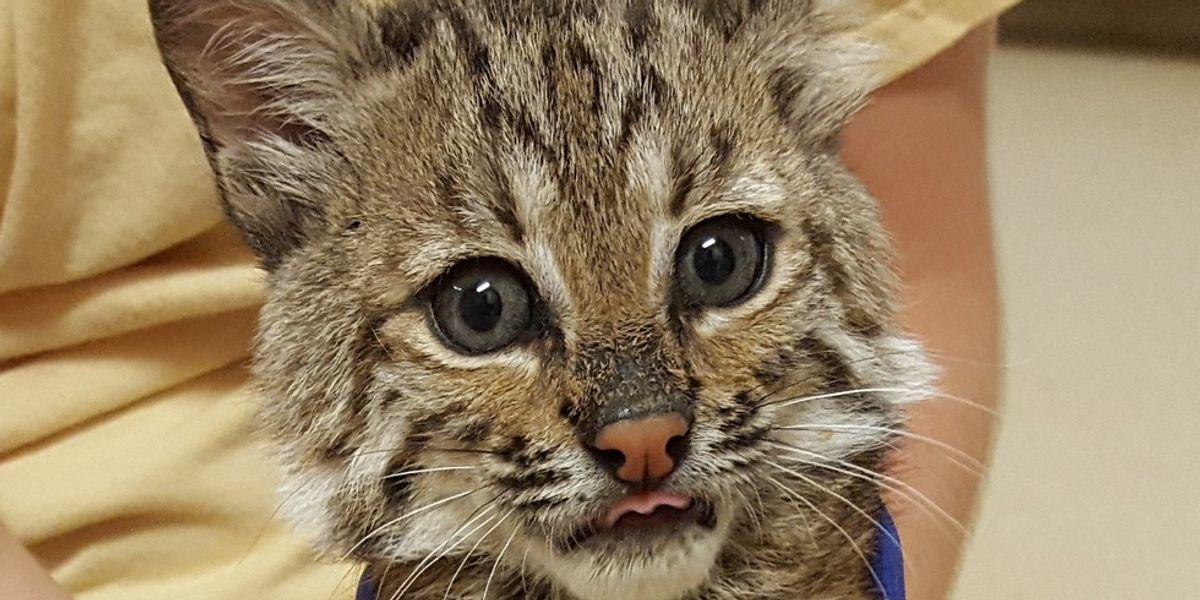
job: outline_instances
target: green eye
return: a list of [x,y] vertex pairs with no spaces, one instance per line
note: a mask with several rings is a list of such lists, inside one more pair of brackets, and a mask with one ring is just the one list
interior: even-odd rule
[[706,221],[694,227],[684,235],[677,254],[676,265],[676,284],[684,302],[694,306],[728,306],[744,300],[753,294],[761,284],[765,271],[767,248],[761,222],[746,216],[725,216]]
[[501,349],[511,344],[530,328],[532,312],[532,296],[527,280],[520,271],[508,263],[495,259],[482,259],[460,264],[445,274],[438,283],[432,301],[432,313],[438,329],[452,345],[468,354],[484,354]]

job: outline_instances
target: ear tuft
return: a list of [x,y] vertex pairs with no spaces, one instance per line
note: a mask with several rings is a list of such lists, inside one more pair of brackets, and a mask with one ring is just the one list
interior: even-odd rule
[[320,100],[335,96],[344,72],[346,45],[329,25],[339,16],[328,11],[329,2],[269,0],[151,0],[150,6],[155,35],[167,67],[208,145],[220,148],[244,140],[274,136],[302,143],[322,134]]
[[150,0],[150,12],[155,35],[167,69],[196,125],[218,183],[227,216],[237,225],[268,268],[273,268],[289,252],[300,244],[321,212],[315,188],[323,161],[319,151],[331,138],[329,120],[347,83],[352,79],[366,34],[347,5],[333,0]]
[[769,75],[776,106],[782,118],[796,128],[802,139],[824,149],[834,148],[842,130],[851,117],[863,106],[868,95],[879,83],[879,67],[885,55],[880,47],[854,34],[860,14],[854,12],[854,0],[764,0],[769,6],[759,24],[760,28],[748,37],[758,44],[756,51]]

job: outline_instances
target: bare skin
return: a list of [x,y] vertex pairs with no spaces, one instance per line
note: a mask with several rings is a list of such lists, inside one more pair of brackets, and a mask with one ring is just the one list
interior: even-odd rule
[[50,576],[1,523],[0,525],[0,598],[15,600],[70,600],[70,595],[55,583]]
[[[871,106],[858,115],[846,134],[843,156],[882,204],[884,217],[900,252],[899,270],[905,283],[906,325],[926,341],[942,371],[941,390],[994,409],[998,399],[999,313],[989,217],[984,134],[986,64],[995,40],[994,23],[977,30],[921,68],[875,93]],[[947,597],[958,565],[962,539],[948,533],[948,527],[901,497],[891,499],[906,549],[909,596],[917,600],[935,600]],[[966,526],[970,525],[980,481],[977,477],[946,459],[944,451],[928,444],[905,443],[898,467],[901,478]],[[988,453],[992,422],[987,412],[954,402],[933,400],[911,412],[911,432],[940,439],[983,461]],[[19,600],[66,600],[70,597],[4,527],[0,528],[0,598]]]
[[[985,143],[986,64],[996,40],[993,22],[978,29],[926,65],[877,92],[870,106],[856,117],[845,137],[844,159],[880,201],[885,222],[893,236],[900,255],[898,267],[905,286],[904,304],[906,325],[925,341],[941,371],[940,392],[977,402],[983,408],[973,408],[958,402],[934,399],[912,411],[909,429],[915,434],[937,438],[983,461],[988,453],[993,422],[988,410],[994,409],[998,400],[999,311],[989,215]],[[905,546],[909,596],[921,600],[936,600],[948,597],[961,554],[962,535],[902,497],[890,497]],[[911,441],[903,445],[896,468],[899,477],[969,528],[980,484],[979,477],[948,460],[945,451],[929,444]]]

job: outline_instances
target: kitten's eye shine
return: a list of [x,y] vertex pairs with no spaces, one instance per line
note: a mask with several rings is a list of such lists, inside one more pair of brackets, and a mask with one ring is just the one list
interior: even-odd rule
[[676,266],[676,283],[684,303],[689,305],[721,307],[733,305],[747,298],[757,290],[764,278],[767,252],[763,223],[748,216],[725,216],[708,220],[694,227],[685,234],[678,251]]
[[451,269],[437,283],[432,301],[432,313],[438,329],[454,347],[468,354],[478,355],[495,351],[511,344],[530,328],[532,312],[532,297],[527,281],[514,266],[496,259],[470,260]]

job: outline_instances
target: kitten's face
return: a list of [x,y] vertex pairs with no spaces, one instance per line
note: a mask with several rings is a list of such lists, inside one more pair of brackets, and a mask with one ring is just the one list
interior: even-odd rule
[[[432,555],[501,554],[581,598],[634,597],[649,583],[669,598],[704,584],[733,534],[780,501],[802,515],[832,501],[799,504],[777,488],[838,475],[818,467],[876,453],[896,419],[896,403],[921,380],[919,350],[895,335],[884,241],[872,201],[836,161],[836,135],[861,95],[838,62],[847,59],[803,7],[729,8],[737,3],[589,2],[555,10],[546,2],[505,8],[328,6],[318,1],[257,0],[226,3],[155,2],[159,40],[207,141],[229,214],[263,257],[271,276],[254,371],[264,399],[263,422],[279,448],[289,512],[332,550],[377,562],[415,562]],[[897,391],[838,394],[861,387]]]

